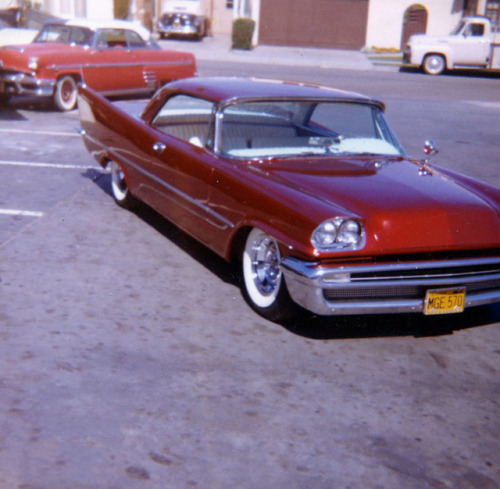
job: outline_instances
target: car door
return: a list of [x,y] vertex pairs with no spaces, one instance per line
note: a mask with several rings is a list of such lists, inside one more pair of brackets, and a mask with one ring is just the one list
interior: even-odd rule
[[454,65],[464,65],[477,66],[487,64],[487,60],[490,54],[490,42],[487,36],[485,36],[485,23],[471,23],[466,26],[464,31],[461,35],[453,36],[454,50]]
[[213,104],[205,100],[183,95],[176,95],[169,99],[151,122],[151,126],[156,132],[157,139],[151,148],[153,153],[151,169],[153,175],[154,187],[148,196],[140,196],[143,200],[155,198],[154,207],[186,231],[204,243],[210,246],[214,239],[216,230],[221,227],[227,227],[228,223],[215,212],[210,209],[208,201],[215,157],[211,151],[207,150],[211,143],[212,122],[214,109]]
[[82,68],[84,82],[92,88],[107,95],[119,95],[132,92],[144,86],[144,80],[142,74],[142,67],[137,64],[133,50],[128,48],[126,29],[100,29],[96,34],[96,41],[88,62]]

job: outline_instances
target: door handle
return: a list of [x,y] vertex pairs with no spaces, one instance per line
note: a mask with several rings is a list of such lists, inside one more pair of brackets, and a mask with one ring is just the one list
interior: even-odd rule
[[160,154],[166,149],[166,145],[160,142],[155,142],[157,143],[154,143],[152,148],[155,153]]

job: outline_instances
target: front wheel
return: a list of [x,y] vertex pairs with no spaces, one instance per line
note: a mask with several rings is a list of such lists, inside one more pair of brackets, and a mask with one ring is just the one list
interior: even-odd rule
[[430,75],[438,75],[442,74],[445,70],[446,64],[445,58],[441,55],[435,54],[430,54],[425,57],[423,64],[423,68],[425,72]]
[[60,78],[57,82],[54,95],[54,102],[57,108],[62,111],[69,111],[73,110],[76,106],[77,98],[77,86],[76,82],[74,78],[68,75],[67,75]]
[[274,321],[283,321],[292,317],[295,307],[288,293],[283,276],[281,266],[281,255],[278,244],[274,238],[255,227],[248,235],[243,253],[242,267],[244,291],[246,298],[254,310],[267,319]]
[[111,173],[111,189],[114,200],[121,207],[127,209],[133,209],[137,204],[137,200],[130,194],[123,170],[118,163],[111,161],[109,165]]

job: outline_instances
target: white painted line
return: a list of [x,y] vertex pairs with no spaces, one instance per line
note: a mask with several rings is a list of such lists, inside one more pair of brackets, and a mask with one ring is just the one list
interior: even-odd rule
[[38,168],[45,168],[68,169],[89,169],[102,170],[99,166],[63,164],[55,163],[36,163],[32,162],[12,161],[0,160],[0,166],[20,166]]
[[0,128],[0,133],[8,133],[27,134],[46,135],[59,136],[78,137],[82,136],[76,132],[68,132],[52,131],[34,130],[12,129]]
[[474,101],[470,100],[465,102],[484,108],[489,109],[500,110],[500,102],[486,101]]
[[18,210],[12,209],[0,209],[0,215],[18,216],[31,217],[41,217],[45,214],[43,212],[29,211]]

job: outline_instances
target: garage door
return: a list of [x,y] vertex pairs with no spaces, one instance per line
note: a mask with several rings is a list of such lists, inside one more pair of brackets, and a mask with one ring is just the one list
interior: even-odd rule
[[318,47],[342,49],[361,49],[365,44],[368,9],[368,0],[261,0],[261,4],[259,28],[259,44]]

